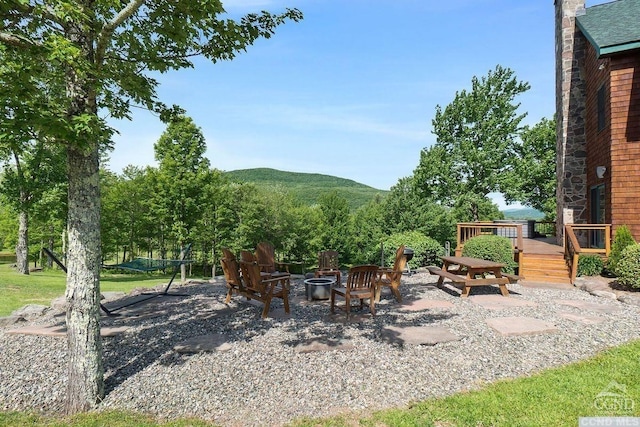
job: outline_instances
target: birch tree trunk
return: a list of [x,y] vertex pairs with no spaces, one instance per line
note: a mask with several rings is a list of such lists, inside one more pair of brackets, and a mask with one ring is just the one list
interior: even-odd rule
[[28,215],[26,211],[22,210],[19,213],[19,219],[18,240],[16,246],[16,267],[18,272],[22,274],[29,274],[28,255]]
[[65,411],[70,414],[93,408],[104,395],[102,349],[99,320],[100,316],[99,308],[100,290],[99,276],[101,255],[100,250],[100,227],[99,160],[97,143],[85,151],[73,148],[68,148],[68,175],[69,179],[68,202],[68,266],[66,295],[67,309],[66,320],[69,358],[68,363],[68,378]]

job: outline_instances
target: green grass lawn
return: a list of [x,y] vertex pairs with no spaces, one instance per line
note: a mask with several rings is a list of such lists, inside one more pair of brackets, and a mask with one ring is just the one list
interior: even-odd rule
[[[66,284],[66,274],[60,270],[52,269],[32,273],[28,275],[19,274],[8,264],[0,264],[0,317],[7,316],[16,309],[28,304],[36,304],[49,305],[53,299],[64,295]],[[120,274],[108,273],[103,272],[101,279],[101,291],[119,291],[128,292],[136,288],[150,288],[160,284],[166,284],[170,279],[170,275],[143,273]]]

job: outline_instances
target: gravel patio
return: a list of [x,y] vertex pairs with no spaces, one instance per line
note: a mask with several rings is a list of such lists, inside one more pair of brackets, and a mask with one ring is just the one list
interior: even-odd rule
[[[389,293],[384,293],[374,318],[366,310],[346,323],[344,314],[329,315],[329,301],[307,301],[302,277],[292,281],[291,315],[285,315],[280,300],[273,301],[270,318],[260,319],[261,308],[236,295],[228,305],[224,303],[226,288],[222,277],[206,282],[194,281],[171,290],[189,295],[181,297],[159,297],[118,311],[119,316],[103,316],[104,350],[106,396],[99,409],[133,410],[167,418],[193,416],[213,421],[223,426],[279,426],[299,417],[320,417],[344,412],[407,406],[410,402],[476,388],[498,379],[519,377],[586,358],[606,348],[640,338],[640,307],[635,296],[623,302],[603,292],[586,292],[575,287],[557,289],[509,284],[510,297],[501,297],[496,287],[473,288],[470,298],[460,298],[458,288],[433,286],[438,278],[422,270],[402,279],[403,304],[397,303]],[[66,341],[64,337],[64,313],[50,308],[40,314],[0,327],[0,410],[34,410],[48,413],[61,411],[66,378]],[[123,300],[108,302],[112,307]],[[50,334],[41,335],[43,326]]]

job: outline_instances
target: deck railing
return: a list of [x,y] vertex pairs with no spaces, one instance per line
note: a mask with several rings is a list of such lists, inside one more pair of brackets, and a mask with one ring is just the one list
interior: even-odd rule
[[498,235],[511,239],[514,252],[514,261],[519,265],[519,271],[521,271],[521,265],[522,259],[521,254],[523,251],[523,225],[515,223],[499,223],[477,222],[471,223],[457,223],[457,243],[455,251],[456,256],[461,256],[466,241],[479,235]]
[[570,268],[571,274],[571,283],[573,284],[577,276],[578,263],[580,254],[593,254],[608,257],[610,253],[611,243],[611,224],[566,224],[565,229],[564,238],[565,258]]
[[534,236],[532,237],[555,236],[556,234],[556,225],[555,221],[535,221],[534,228]]

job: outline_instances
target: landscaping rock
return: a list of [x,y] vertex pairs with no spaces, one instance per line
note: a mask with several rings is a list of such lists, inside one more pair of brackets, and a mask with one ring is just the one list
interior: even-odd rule
[[32,317],[36,317],[44,315],[51,308],[43,305],[30,304],[12,312],[11,316],[21,317],[25,317],[27,318]]

